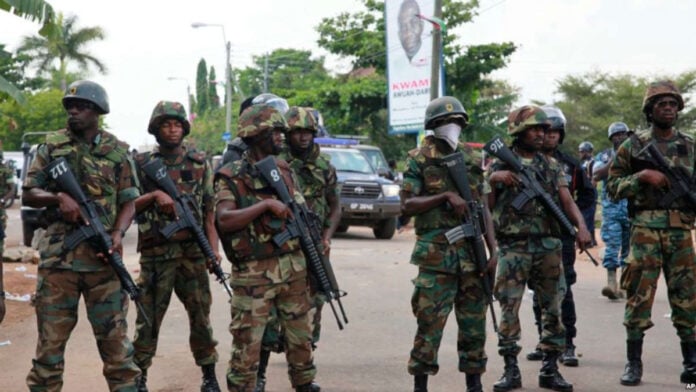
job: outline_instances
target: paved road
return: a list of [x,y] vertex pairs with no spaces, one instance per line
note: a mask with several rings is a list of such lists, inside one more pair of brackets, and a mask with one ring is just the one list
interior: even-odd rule
[[[344,331],[339,331],[327,306],[324,312],[323,334],[316,356],[318,378],[323,390],[337,392],[367,391],[374,392],[408,391],[413,382],[406,372],[406,364],[415,329],[415,322],[410,309],[411,281],[417,270],[408,261],[414,239],[412,232],[403,233],[388,241],[375,241],[369,229],[351,228],[348,233],[335,238],[332,253],[334,267],[341,286],[350,294],[343,300],[350,322]],[[617,383],[625,362],[624,331],[622,324],[623,302],[610,302],[599,294],[604,282],[605,272],[580,257],[578,261],[579,282],[574,288],[578,310],[578,350],[582,357],[578,368],[561,368],[562,374],[575,385],[575,391],[613,391],[625,389]],[[182,305],[174,300],[164,322],[158,353],[150,372],[150,391],[197,391],[201,374],[193,363],[187,344],[188,325]],[[680,384],[681,358],[678,340],[669,320],[664,281],[660,281],[660,287],[655,301],[653,321],[657,324],[647,335],[644,355],[645,371],[643,385],[630,390],[655,391],[682,391],[686,387]],[[12,345],[0,347],[0,391],[25,391],[24,380],[31,363],[36,337],[34,316],[17,323],[0,327],[0,342],[11,339]],[[84,311],[68,345],[64,391],[93,391],[106,390],[96,347]],[[464,376],[457,371],[455,319],[450,317],[440,352],[441,373],[431,378],[430,391],[464,391]],[[221,359],[217,366],[218,378],[222,381],[229,354],[231,338],[228,332],[229,311],[224,290],[215,283],[212,318]],[[270,358],[268,392],[291,391],[283,357],[275,354]],[[488,391],[502,372],[502,360],[496,353],[497,342],[491,327],[487,343],[489,359],[488,371],[482,379]],[[530,297],[526,296],[521,311],[525,352],[534,346],[536,339],[533,326]],[[538,364],[520,357],[524,391],[537,391]],[[135,231],[132,227],[127,236],[125,261],[132,273],[137,276],[137,256],[135,252]],[[11,217],[10,231],[21,230],[15,218]],[[128,317],[133,326],[134,310],[131,305]]]

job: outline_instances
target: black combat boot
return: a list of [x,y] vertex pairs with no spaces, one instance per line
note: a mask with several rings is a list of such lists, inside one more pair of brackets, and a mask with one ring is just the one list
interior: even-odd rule
[[266,371],[270,356],[270,351],[263,348],[260,352],[260,358],[259,365],[257,373],[257,377],[256,386],[253,392],[265,392],[266,378]]
[[558,359],[561,352],[555,351],[546,351],[542,360],[542,366],[539,375],[539,387],[542,388],[551,389],[555,391],[568,392],[573,391],[573,385],[567,382],[562,376],[558,370]]
[[504,392],[520,388],[522,387],[521,376],[516,356],[512,355],[505,355],[504,358],[505,365],[504,372],[500,379],[494,384],[493,389],[494,392]]
[[202,379],[202,383],[200,389],[201,392],[221,392],[216,376],[215,371],[215,364],[209,364],[201,366],[203,375]]
[[147,369],[141,369],[141,374],[136,380],[136,392],[148,392],[148,389],[146,384],[147,380]]
[[527,360],[534,361],[541,361],[543,358],[543,351],[539,348],[537,347],[526,355]]
[[414,378],[414,392],[427,392],[427,388],[428,376],[427,374],[423,374],[419,375],[415,375]]
[[467,372],[466,377],[467,392],[483,392],[483,389],[481,381],[481,374],[468,374]]
[[312,382],[295,387],[295,391],[298,392],[320,392],[321,390],[320,386],[316,383],[312,381]]
[[641,357],[642,351],[643,339],[639,340],[627,340],[627,355],[628,363],[626,364],[624,372],[620,380],[620,384],[627,386],[635,386],[640,384],[643,370]]
[[681,374],[680,379],[681,383],[686,384],[691,384],[696,383],[696,342],[682,342],[681,347],[683,358],[683,363],[684,369]]
[[566,366],[571,367],[576,367],[580,364],[578,358],[575,353],[575,347],[571,339],[567,339],[566,344],[565,350],[561,356],[561,363]]

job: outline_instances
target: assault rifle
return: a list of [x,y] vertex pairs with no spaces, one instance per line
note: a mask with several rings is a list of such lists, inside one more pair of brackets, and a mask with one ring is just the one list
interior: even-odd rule
[[116,252],[109,253],[112,243],[111,237],[101,221],[94,201],[87,198],[80,186],[66,159],[61,157],[48,164],[44,169],[45,174],[54,181],[62,191],[71,196],[79,205],[82,217],[87,221],[87,225],[81,225],[65,237],[63,248],[67,251],[75,248],[84,241],[89,240],[96,250],[104,254],[117,276],[123,288],[137,307],[147,324],[151,325],[139,301],[140,291],[127,271],[120,254]]
[[331,264],[327,257],[323,253],[322,238],[316,215],[308,210],[306,205],[297,203],[292,196],[282,178],[273,156],[269,156],[257,162],[255,166],[261,175],[268,183],[282,202],[290,208],[292,215],[286,224],[287,230],[274,236],[273,240],[276,246],[280,246],[292,238],[299,238],[302,251],[307,261],[310,272],[315,279],[319,289],[327,298],[340,330],[344,328],[340,319],[332,301],[336,301],[342,314],[343,322],[348,323],[346,315],[339,297],[345,296],[346,292],[340,290]]
[[[521,192],[516,196],[511,205],[518,211],[522,209],[531,199],[538,198],[546,208],[561,225],[568,234],[573,237],[577,236],[577,231],[565,214],[541,185],[537,178],[538,172],[531,168],[523,165],[514,154],[504,143],[498,136],[484,145],[483,150],[496,157],[506,164],[511,167],[512,171],[516,173],[522,185]],[[600,265],[586,249],[584,251],[595,266]]]
[[483,205],[479,202],[473,199],[468,178],[467,169],[462,152],[457,152],[447,156],[442,159],[443,165],[447,167],[450,177],[453,181],[460,196],[466,201],[469,213],[469,217],[460,225],[448,230],[445,235],[450,245],[454,244],[465,237],[473,249],[476,266],[482,277],[483,288],[490,310],[494,331],[498,332],[497,320],[493,304],[493,298],[490,275],[487,270],[488,260],[483,238],[485,225],[483,210]]
[[696,194],[694,181],[685,170],[683,167],[672,167],[669,163],[656,147],[654,143],[650,142],[645,148],[651,158],[653,163],[659,171],[663,173],[668,178],[670,185],[670,191],[658,201],[659,208],[667,208],[671,206],[673,202],[680,198],[684,198],[690,206],[696,206]]
[[171,238],[174,234],[182,230],[188,229],[193,235],[196,242],[205,255],[212,272],[215,276],[217,281],[221,283],[231,299],[232,291],[220,266],[213,250],[204,232],[198,223],[195,216],[191,210],[188,203],[193,201],[190,195],[182,195],[177,188],[160,159],[153,158],[141,167],[146,174],[157,186],[174,199],[176,215],[178,219],[164,227],[160,231],[167,239]]

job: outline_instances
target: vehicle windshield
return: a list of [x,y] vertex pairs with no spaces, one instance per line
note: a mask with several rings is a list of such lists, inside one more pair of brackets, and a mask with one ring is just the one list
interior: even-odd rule
[[337,171],[354,172],[368,174],[374,174],[374,171],[372,167],[368,162],[364,155],[355,150],[322,150],[322,152],[328,154],[331,159],[331,164],[335,167]]
[[380,169],[390,170],[380,150],[362,149],[361,151],[367,158],[369,162],[376,171]]

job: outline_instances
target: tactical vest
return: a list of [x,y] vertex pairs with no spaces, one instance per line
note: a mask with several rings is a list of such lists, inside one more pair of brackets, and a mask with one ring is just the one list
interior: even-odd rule
[[[168,174],[181,194],[191,196],[196,204],[189,203],[190,210],[194,213],[198,225],[203,228],[203,189],[206,164],[205,153],[191,150],[186,152],[180,164],[168,164],[163,158],[159,157],[167,168]],[[154,203],[138,215],[138,243],[137,248],[139,252],[150,253],[151,249],[169,242],[159,231],[172,222],[171,217],[167,215],[159,213]],[[134,159],[143,194],[149,193],[159,189],[155,182],[150,179],[141,169],[154,155],[151,151],[135,155]],[[158,253],[165,253],[164,249]]]
[[[223,248],[228,259],[235,264],[237,264],[251,260],[261,260],[297,251],[299,247],[299,242],[296,238],[289,240],[279,247],[274,244],[273,239],[274,235],[284,232],[286,228],[285,222],[268,211],[258,216],[253,222],[243,229],[236,232],[223,233],[219,231]],[[224,180],[235,196],[236,209],[247,208],[266,199],[278,199],[275,193],[246,158],[238,161],[229,163],[218,170],[215,176],[215,181]],[[276,159],[276,163],[291,196],[295,193],[295,187],[288,164],[284,161]]]
[[319,153],[318,145],[314,145],[314,149],[306,160],[294,157],[289,151],[280,155],[279,158],[286,160],[298,179],[298,187],[301,191],[309,208],[318,216],[320,217],[323,224],[328,217],[329,211],[328,202],[326,198],[328,184],[330,173],[330,162],[328,157]]
[[[128,150],[128,145],[118,140],[108,132],[100,131],[99,136],[101,140],[98,146],[92,148],[91,154],[84,154],[72,142],[67,130],[61,130],[54,133],[47,135],[45,147],[48,153],[50,162],[62,157],[66,159],[87,197],[93,200],[104,213],[100,218],[107,231],[111,230],[116,218],[118,206],[117,200],[118,196],[114,184],[121,177],[122,163],[126,161]],[[48,208],[48,214],[53,222],[58,222],[52,219],[60,216],[56,207]],[[59,190],[54,182],[50,181],[47,186],[47,191],[57,193]]]
[[[423,188],[420,196],[428,197],[450,191],[458,194],[458,191],[447,169],[442,162],[441,155],[433,143],[426,143],[419,149],[412,150],[409,154],[416,161],[421,173],[423,184]],[[448,203],[442,203],[433,208],[415,216],[415,230],[417,235],[421,235],[433,230],[449,229],[462,223],[461,219],[456,216]],[[458,151],[463,150],[472,197],[478,201],[480,192],[476,184],[480,184],[483,180],[482,170],[472,157],[474,153],[471,148],[460,145]]]
[[[560,225],[554,217],[538,198],[530,199],[520,210],[516,210],[512,205],[513,200],[520,194],[520,190],[512,187],[500,186],[499,183],[496,192],[496,199],[492,214],[497,237],[501,242],[521,240],[533,237],[560,237],[562,232]],[[542,188],[550,195],[552,199],[559,207],[561,206],[556,178],[558,173],[551,168],[547,158],[540,153],[536,153],[531,166],[540,172],[536,177]],[[496,160],[492,165],[491,172],[502,170],[512,170],[508,165]]]
[[[631,169],[634,174],[646,168],[656,170],[656,166],[651,161],[650,154],[643,148],[653,141],[660,152],[672,165],[686,170],[690,178],[693,178],[694,164],[694,140],[689,136],[677,131],[674,139],[670,141],[653,140],[651,131],[641,131],[630,136],[631,144]],[[689,205],[688,201],[683,197],[675,199],[670,206],[665,208],[659,207],[658,202],[667,194],[668,188],[658,188],[651,186],[643,186],[637,196],[628,199],[628,206],[629,216],[634,216],[637,211],[666,209],[673,210],[679,210],[686,213],[692,214],[696,208],[696,206]]]

